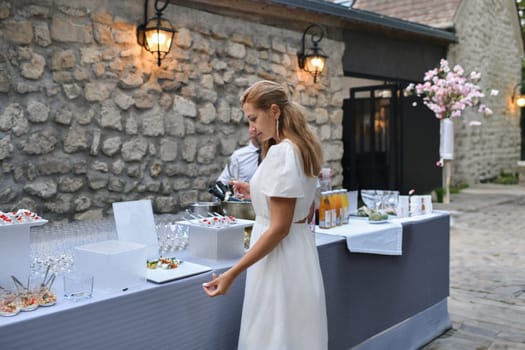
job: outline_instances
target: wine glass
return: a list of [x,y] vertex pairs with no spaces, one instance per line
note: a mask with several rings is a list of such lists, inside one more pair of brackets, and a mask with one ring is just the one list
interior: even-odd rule
[[361,197],[363,202],[367,208],[371,209],[375,209],[376,207],[376,190],[368,190],[365,189],[361,190]]
[[190,227],[188,225],[184,225],[176,224],[175,227],[175,238],[177,250],[182,250],[186,249],[189,243],[189,231]]
[[386,203],[385,205],[385,209],[388,214],[391,214],[396,215],[396,211],[398,203],[399,197],[399,191],[388,191],[388,193],[385,199]]

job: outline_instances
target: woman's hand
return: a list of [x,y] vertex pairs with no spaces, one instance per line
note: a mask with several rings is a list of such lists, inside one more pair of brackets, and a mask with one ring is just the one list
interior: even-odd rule
[[231,274],[229,270],[224,273],[217,276],[214,272],[212,281],[207,283],[203,283],[203,288],[207,295],[211,297],[214,297],[218,295],[225,295],[229,289],[234,280],[234,278]]
[[[270,216],[272,220],[268,228],[248,251],[237,263],[225,272],[218,276],[214,273],[212,281],[203,284],[203,288],[208,296],[213,297],[226,294],[234,280],[239,274],[271,252],[289,233],[295,207],[296,198],[290,198],[270,197]],[[245,183],[249,187],[249,184]]]
[[233,186],[234,192],[234,196],[240,199],[249,199],[251,198],[250,193],[250,184],[247,182],[235,181],[230,182]]

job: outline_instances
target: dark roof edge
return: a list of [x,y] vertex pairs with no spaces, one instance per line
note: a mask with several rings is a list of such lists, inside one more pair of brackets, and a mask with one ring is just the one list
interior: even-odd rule
[[272,3],[313,11],[322,14],[332,15],[350,21],[365,23],[371,25],[412,33],[427,37],[446,41],[453,43],[458,41],[454,33],[444,30],[413,22],[411,22],[396,18],[382,15],[368,11],[351,8],[334,3],[322,0],[271,0]]

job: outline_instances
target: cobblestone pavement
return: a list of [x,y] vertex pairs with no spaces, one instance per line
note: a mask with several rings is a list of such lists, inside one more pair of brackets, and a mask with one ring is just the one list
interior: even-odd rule
[[451,244],[449,313],[454,327],[421,349],[424,350],[476,350],[525,349],[525,187],[509,185],[479,184],[452,195],[450,204],[436,204],[434,208],[449,211],[451,215]]

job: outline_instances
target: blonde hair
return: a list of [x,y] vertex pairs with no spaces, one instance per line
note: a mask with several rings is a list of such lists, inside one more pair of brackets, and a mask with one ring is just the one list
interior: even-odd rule
[[[296,145],[302,159],[305,175],[313,177],[317,177],[320,171],[323,160],[322,149],[319,139],[315,133],[308,124],[301,107],[297,104],[289,101],[285,90],[281,85],[272,81],[264,80],[254,84],[246,90],[240,98],[241,106],[249,102],[254,108],[266,111],[274,104],[280,107],[281,113],[279,120],[277,133],[280,139],[288,139]],[[262,155],[266,154],[270,146],[281,140],[272,140],[264,142],[262,146]]]

